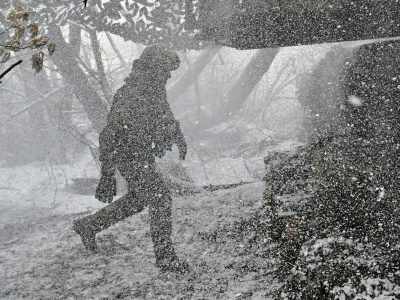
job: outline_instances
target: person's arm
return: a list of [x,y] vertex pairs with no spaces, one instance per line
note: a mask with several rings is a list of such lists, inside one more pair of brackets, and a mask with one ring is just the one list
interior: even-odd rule
[[184,135],[183,134],[180,128],[180,122],[175,120],[176,124],[176,129],[175,134],[174,141],[178,148],[179,152],[179,158],[184,161],[187,153],[187,146]]
[[116,142],[117,135],[117,131],[116,126],[111,126],[115,124],[108,124],[101,133],[99,137],[99,142],[100,152],[99,159],[101,163],[101,174],[111,173],[115,173],[115,167],[113,162],[114,160],[114,154]]
[[180,122],[176,120],[170,108],[169,104],[166,99],[162,102],[162,107],[164,123],[165,124],[169,127],[167,131],[168,131],[171,136],[172,142],[176,144],[178,148],[179,152],[179,158],[184,161],[187,153],[187,146],[184,135],[183,134],[180,127]]
[[125,86],[124,86],[118,90],[114,97],[111,109],[108,115],[107,124],[100,134],[99,139],[100,154],[99,159],[101,163],[101,172],[105,174],[111,173],[115,173],[115,154],[116,146],[119,141],[119,132],[123,125],[124,112],[128,110],[126,103],[127,92]]
[[118,141],[118,136],[121,116],[118,114],[121,109],[122,102],[115,101],[119,99],[114,98],[114,102],[108,117],[108,122],[106,126],[99,135],[99,140],[100,154],[99,159],[101,163],[101,177],[95,193],[95,198],[104,203],[111,203],[117,191],[116,186],[116,181],[115,172],[116,168],[115,163],[115,152]]
[[107,203],[111,203],[113,200],[113,198],[116,194],[116,185],[115,170],[115,166],[113,162],[114,158],[113,155],[115,144],[114,140],[116,137],[115,133],[112,127],[109,123],[106,128],[102,131],[99,138],[100,150],[100,155],[99,159],[101,163],[101,177],[95,193],[95,198],[102,202]]

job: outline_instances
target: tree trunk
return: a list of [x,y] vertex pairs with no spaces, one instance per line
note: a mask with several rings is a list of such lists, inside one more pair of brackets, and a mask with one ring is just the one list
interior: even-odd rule
[[29,118],[29,127],[26,131],[30,133],[26,137],[26,142],[25,146],[27,151],[23,155],[26,157],[21,157],[22,161],[25,163],[32,159],[34,161],[42,161],[46,158],[51,146],[51,134],[49,134],[51,129],[47,121],[47,117],[45,111],[45,106],[43,101],[37,101],[42,98],[42,96],[50,91],[50,85],[47,74],[43,71],[33,76],[28,72],[24,72],[25,92],[28,96],[28,100],[31,105],[27,110]]
[[91,43],[93,51],[96,64],[97,74],[99,79],[100,87],[109,104],[112,100],[113,96],[107,80],[104,66],[101,55],[101,51],[99,42],[97,37],[97,33],[96,30],[91,30],[89,31]]
[[69,27],[69,44],[73,49],[74,55],[79,56],[80,54],[80,48],[82,39],[81,36],[81,28],[75,25],[70,24]]
[[95,130],[100,133],[106,124],[108,111],[108,106],[106,102],[102,100],[94,88],[93,88],[88,80],[86,75],[79,66],[75,58],[75,51],[70,45],[66,43],[63,37],[59,26],[49,26],[49,33],[51,40],[55,43],[57,48],[52,57],[53,60],[60,73],[72,87],[75,95],[82,104]]
[[110,33],[109,32],[105,32],[106,36],[107,36],[108,40],[114,51],[118,57],[124,69],[128,72],[130,71],[130,68],[123,57],[122,56],[118,48],[114,42],[112,37]]
[[185,74],[174,84],[168,89],[168,97],[173,103],[177,99],[196,81],[198,77],[205,68],[210,62],[217,54],[221,47],[215,47],[208,50],[204,50],[203,54],[193,63]]
[[247,98],[264,75],[269,69],[272,63],[279,51],[279,49],[259,49],[256,53],[251,59],[241,74],[232,86],[224,96],[224,100],[226,104],[224,110],[221,115],[223,120],[227,119],[230,115],[237,113],[242,107],[244,103]]
[[[50,124],[55,128],[57,128],[54,139],[54,144],[49,154],[49,159],[53,162],[61,164],[68,162],[68,151],[74,143],[74,139],[71,133],[73,125],[71,115],[73,100],[73,94],[69,85],[56,92],[52,98],[53,100],[49,102],[46,106]],[[70,24],[69,27],[69,43],[76,58],[80,55],[81,37],[81,28]],[[59,89],[60,88],[57,82],[52,80],[55,76],[55,72],[50,72],[50,80],[54,90]],[[50,66],[53,65],[53,70],[55,68],[52,62],[49,62]]]

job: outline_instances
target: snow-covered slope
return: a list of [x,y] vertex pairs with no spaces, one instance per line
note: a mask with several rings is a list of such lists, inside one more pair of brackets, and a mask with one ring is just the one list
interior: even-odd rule
[[[58,216],[30,216],[29,222],[18,219],[3,224],[0,233],[0,272],[2,276],[0,292],[0,299],[200,299],[268,299],[267,295],[272,283],[268,275],[267,261],[247,253],[245,245],[225,235],[222,242],[216,242],[206,237],[213,231],[248,215],[260,206],[264,184],[260,182],[246,185],[229,190],[223,190],[210,193],[205,192],[188,197],[174,197],[173,217],[174,223],[173,236],[179,255],[188,261],[192,271],[187,275],[178,275],[171,273],[160,273],[155,266],[150,235],[147,210],[116,225],[98,235],[99,254],[92,255],[85,251],[78,236],[71,229],[73,220],[82,214],[66,214]],[[89,207],[90,197],[73,195],[69,201],[86,203],[85,208]],[[242,266],[254,266],[248,269]]]

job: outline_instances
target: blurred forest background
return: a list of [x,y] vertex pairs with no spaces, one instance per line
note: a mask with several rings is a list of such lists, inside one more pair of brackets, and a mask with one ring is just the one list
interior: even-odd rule
[[[399,217],[399,96],[399,11],[398,1],[341,1],[334,5],[327,1],[284,1],[282,10],[278,10],[280,1],[177,1],[89,0],[87,9],[80,0],[33,0],[24,2],[14,0],[0,2],[0,73],[20,59],[24,60],[0,80],[0,166],[8,178],[0,188],[6,195],[1,206],[21,205],[19,192],[37,191],[25,202],[47,201],[64,213],[76,213],[79,205],[75,195],[60,195],[60,201],[56,201],[59,185],[67,191],[72,179],[97,179],[99,174],[97,158],[98,134],[105,124],[114,93],[124,83],[133,62],[147,45],[161,41],[177,51],[181,60],[181,67],[173,73],[167,88],[169,102],[187,140],[189,151],[184,165],[188,178],[175,171],[177,155],[167,155],[159,165],[164,173],[201,187],[212,185],[237,184],[265,181],[262,205],[244,219],[231,218],[221,225],[217,222],[205,234],[208,243],[240,242],[242,250],[252,256],[241,268],[240,275],[259,272],[271,282],[277,278],[273,299],[398,299],[400,294]],[[241,31],[230,31],[238,24],[255,28],[266,19],[264,14],[278,14],[284,38],[293,48],[265,48],[266,38],[259,45],[252,40],[261,32],[254,30],[252,36],[234,36]],[[245,2],[265,5],[273,5],[252,19],[229,17],[244,11],[237,10]],[[221,19],[201,15],[201,4],[214,3],[217,16],[229,16]],[[327,33],[330,44],[315,44],[314,32]],[[320,17],[337,16],[319,26],[307,27],[316,24],[315,13]],[[300,8],[307,23],[289,21]],[[231,42],[241,38],[248,50],[231,48]],[[353,18],[342,13],[356,12],[363,21],[361,30]],[[47,182],[38,185],[37,179],[44,169],[48,172]],[[298,26],[301,34],[291,41],[292,33],[286,29]],[[338,34],[360,42],[339,43]],[[8,17],[15,7],[22,13],[19,17]],[[198,31],[196,21],[209,25]],[[12,218],[11,210],[5,209],[4,218]],[[254,8],[250,5],[244,12],[251,16]],[[43,187],[55,184],[51,194]],[[307,46],[292,46],[302,42],[302,33]],[[37,24],[37,30],[32,31],[28,24]],[[368,22],[366,16],[374,18],[380,22]],[[93,188],[85,193],[93,199]],[[342,28],[343,17],[350,21]],[[263,261],[268,267],[257,264],[258,259]]]
[[[49,37],[49,42],[54,43],[57,49],[53,56],[45,56],[42,70],[38,72],[32,69],[30,57],[41,49],[28,49],[15,52],[8,48],[4,48],[3,57],[9,52],[12,56],[2,62],[3,71],[19,58],[25,61],[5,76],[0,86],[2,104],[0,108],[1,118],[1,166],[10,167],[37,161],[46,161],[56,164],[72,163],[88,148],[96,158],[97,134],[103,125],[115,91],[122,86],[134,59],[138,58],[145,46],[107,31],[99,31],[88,22],[84,22],[84,14],[79,22],[74,19],[64,21],[61,26],[56,25],[57,17],[48,17],[43,24],[38,23],[41,33]],[[175,46],[181,59],[181,65],[168,82],[168,98],[175,116],[181,123],[189,144],[191,156],[203,161],[232,156],[263,156],[272,139],[281,141],[285,138],[295,137],[299,131],[304,111],[297,98],[297,90],[301,81],[308,80],[308,73],[330,47],[325,46],[297,47],[290,49],[266,49],[242,51],[209,43],[199,44],[190,48]],[[5,18],[12,7],[7,5],[8,10],[3,10],[2,27],[9,30],[1,36],[4,45],[18,28],[9,28],[14,22]],[[36,12],[31,14],[32,22],[43,20]],[[53,9],[56,13],[61,4],[55,7],[49,4],[47,10]],[[43,16],[47,11],[38,5],[42,10]]]

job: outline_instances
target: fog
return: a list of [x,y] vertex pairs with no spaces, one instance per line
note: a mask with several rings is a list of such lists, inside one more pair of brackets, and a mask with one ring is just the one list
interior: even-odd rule
[[[38,1],[8,1],[0,4],[0,238],[1,299],[398,299],[400,295],[398,175],[399,54],[397,1],[389,1],[385,10],[377,1],[343,3],[331,6],[327,1],[284,2],[268,1],[102,1],[88,0],[86,9],[81,1]],[[342,18],[347,13],[355,15],[355,20]],[[365,21],[365,15],[372,16],[371,24]],[[162,54],[147,49],[162,49]]]
[[[237,110],[233,112],[226,95],[236,86],[253,56],[258,52],[267,52],[271,50],[250,50],[242,51],[227,47],[210,46],[203,50],[177,51],[181,61],[179,69],[173,72],[167,86],[169,103],[176,117],[181,123],[189,144],[189,161],[201,152],[202,160],[217,160],[224,157],[237,155],[240,148],[255,146],[264,139],[273,139],[278,143],[286,139],[296,139],[301,128],[303,110],[297,98],[297,83],[318,61],[324,54],[328,46],[295,47],[294,49],[282,49],[275,57],[268,71],[256,83],[250,81],[249,94]],[[32,162],[50,161],[54,164],[72,163],[77,155],[98,145],[98,136],[79,101],[74,95],[69,84],[60,75],[51,59],[46,60],[43,71],[37,74],[30,70],[30,63],[28,59],[19,68],[25,72],[13,72],[1,85],[3,104],[2,108],[3,124],[2,167],[13,167]],[[124,79],[128,76],[133,61],[138,58],[144,47],[121,39],[114,35],[99,33],[99,39],[107,86],[109,90],[106,95],[95,79],[96,63],[88,35],[83,32],[79,51],[83,70],[101,98],[110,106],[113,94],[124,84]],[[200,73],[193,74],[190,68],[211,51],[214,55],[211,60],[205,62]],[[71,28],[63,26],[62,31],[66,39]],[[202,136],[212,139],[218,139],[224,143],[216,143],[212,140],[202,140]],[[189,86],[180,87],[182,81],[189,82]],[[119,53],[117,56],[108,36]],[[265,153],[260,150],[260,162]]]

